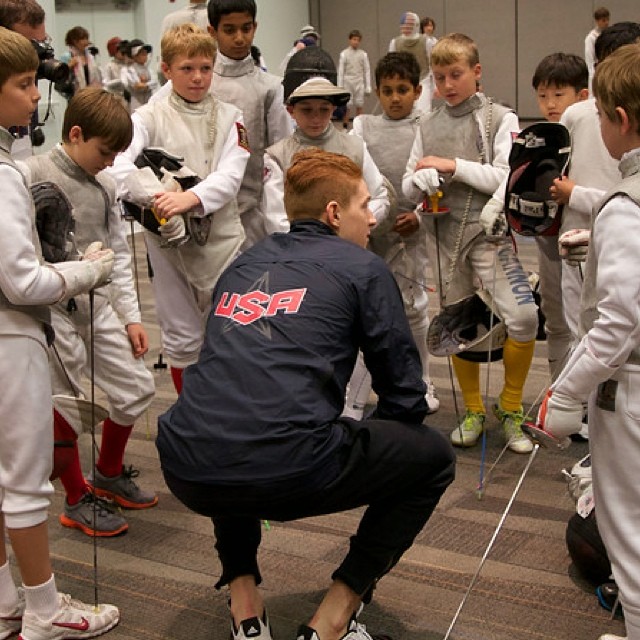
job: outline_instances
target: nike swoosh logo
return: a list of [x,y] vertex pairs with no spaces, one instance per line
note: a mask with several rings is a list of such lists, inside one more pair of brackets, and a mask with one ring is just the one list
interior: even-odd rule
[[85,617],[81,617],[81,622],[77,623],[72,622],[66,623],[62,622],[58,623],[52,623],[52,626],[76,630],[81,631],[87,631],[89,628],[89,621]]

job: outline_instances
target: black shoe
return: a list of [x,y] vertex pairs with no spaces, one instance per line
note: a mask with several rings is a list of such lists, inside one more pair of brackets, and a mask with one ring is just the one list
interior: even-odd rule
[[596,588],[596,594],[600,605],[608,611],[612,611],[614,606],[616,606],[616,615],[622,615],[622,608],[619,602],[616,603],[619,591],[616,583],[612,581],[604,583]]

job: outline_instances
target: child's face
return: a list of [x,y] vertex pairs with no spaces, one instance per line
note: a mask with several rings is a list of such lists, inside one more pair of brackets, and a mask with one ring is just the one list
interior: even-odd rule
[[149,53],[144,49],[142,49],[132,58],[134,62],[141,65],[145,65],[147,62]]
[[257,26],[248,12],[237,12],[225,15],[221,18],[217,29],[210,27],[210,31],[217,41],[220,52],[227,57],[236,60],[241,60],[250,54],[250,49],[254,39]]
[[319,137],[327,128],[330,122],[335,106],[328,100],[320,98],[309,98],[297,102],[293,105],[287,106],[287,109],[296,122],[298,126],[305,135],[314,138]]
[[410,81],[406,79],[401,79],[397,74],[392,77],[384,77],[380,79],[380,83],[376,91],[379,100],[384,113],[388,117],[393,120],[400,120],[410,115],[413,109],[415,102],[421,94],[421,86],[414,87]]
[[184,55],[175,58],[170,64],[162,63],[161,68],[166,78],[172,80],[173,90],[186,101],[194,103],[202,101],[207,94],[211,85],[213,74],[213,59],[203,55],[190,58]]
[[349,42],[350,46],[354,49],[358,49],[360,45],[362,39],[358,36],[353,36],[349,39]]
[[106,168],[112,166],[118,152],[109,148],[102,138],[96,137],[85,140],[80,127],[76,125],[70,129],[68,142],[64,142],[63,146],[69,157],[73,160],[89,175],[94,176]]
[[540,84],[536,91],[536,96],[539,110],[542,116],[549,122],[559,122],[562,115],[569,106],[577,102],[585,99],[588,95],[588,90],[584,89],[578,92],[574,87],[567,85],[561,87],[552,83],[547,84]]
[[432,35],[434,31],[434,24],[430,22],[429,22],[424,25],[423,30],[423,34],[430,35]]
[[608,17],[606,18],[601,18],[597,20],[596,21],[597,28],[601,31],[608,27],[610,19]]
[[29,126],[33,113],[37,110],[37,106],[40,96],[35,78],[37,73],[33,71],[11,75],[0,89],[0,126],[7,128],[14,126]]
[[451,106],[455,106],[461,103],[476,93],[478,84],[481,77],[481,66],[479,63],[472,66],[464,59],[462,58],[449,65],[433,65],[432,69],[437,89],[441,97]]

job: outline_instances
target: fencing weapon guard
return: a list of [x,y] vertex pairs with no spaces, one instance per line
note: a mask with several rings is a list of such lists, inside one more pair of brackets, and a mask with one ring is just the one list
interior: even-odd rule
[[489,542],[459,606],[447,630],[443,640],[448,640],[452,630],[478,578],[483,566],[508,515],[513,503],[517,496],[528,471],[538,451],[540,445],[535,443],[530,455],[511,496],[505,508],[498,524]]

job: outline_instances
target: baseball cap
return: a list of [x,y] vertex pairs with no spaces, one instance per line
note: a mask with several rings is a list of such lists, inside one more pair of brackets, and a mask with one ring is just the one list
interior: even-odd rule
[[301,28],[300,33],[300,37],[303,38],[310,36],[320,38],[318,31],[311,25],[306,25]]
[[144,41],[140,39],[134,39],[129,42],[129,56],[133,57],[138,54],[141,50],[146,50],[149,54],[152,50],[152,46],[148,44],[144,43]]

